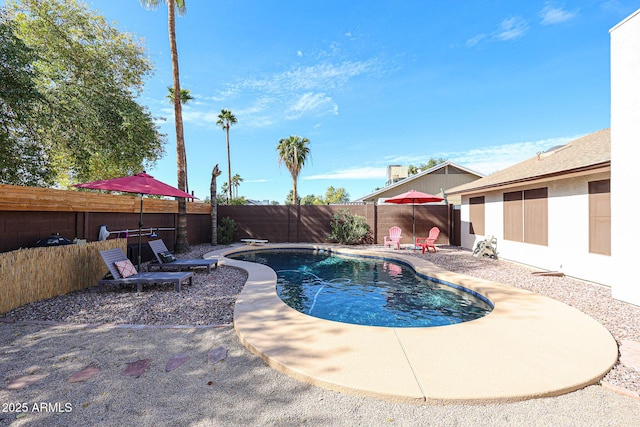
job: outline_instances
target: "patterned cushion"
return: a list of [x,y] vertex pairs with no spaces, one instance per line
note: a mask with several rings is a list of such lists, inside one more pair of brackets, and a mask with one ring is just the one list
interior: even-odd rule
[[126,278],[131,276],[137,274],[137,270],[136,269],[129,259],[125,259],[127,260],[119,261],[115,262],[115,265],[123,278]]

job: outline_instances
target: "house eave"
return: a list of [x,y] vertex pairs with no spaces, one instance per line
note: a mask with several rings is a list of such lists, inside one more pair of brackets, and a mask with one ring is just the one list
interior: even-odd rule
[[481,178],[485,176],[478,172],[450,161],[446,161],[436,165],[429,169],[408,177],[404,179],[384,187],[371,193],[357,199],[353,202],[366,202],[367,200],[374,199],[379,195],[400,186],[407,184],[407,183],[421,178],[447,166],[450,166],[461,170],[471,175],[475,175]]
[[595,174],[601,172],[611,172],[611,162],[608,161],[569,170],[565,170],[547,174],[523,178],[497,183],[450,192],[446,191],[448,195],[460,194],[460,195],[481,193],[490,190],[494,190],[503,189],[530,184],[540,183],[556,179],[559,177],[566,178]]

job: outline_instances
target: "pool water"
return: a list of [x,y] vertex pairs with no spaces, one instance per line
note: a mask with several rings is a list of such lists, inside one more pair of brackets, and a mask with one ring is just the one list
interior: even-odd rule
[[374,258],[348,257],[324,251],[302,250],[259,250],[231,254],[228,258],[264,264],[272,268],[277,274],[276,292],[283,302],[298,311],[314,317],[346,323],[374,326],[397,327],[425,327],[449,325],[477,319],[489,313],[493,309],[489,303],[467,291],[418,276],[413,269],[396,262]]

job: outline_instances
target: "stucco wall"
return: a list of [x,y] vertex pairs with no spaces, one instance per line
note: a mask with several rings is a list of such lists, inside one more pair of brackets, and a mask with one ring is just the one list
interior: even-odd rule
[[[611,274],[612,260],[610,256],[589,253],[589,205],[588,182],[610,178],[610,173],[601,173],[593,175],[557,180],[507,190],[511,191],[548,187],[548,245],[544,246],[504,240],[503,221],[503,190],[485,193],[485,234],[497,237],[499,258],[529,265],[541,269],[562,272],[570,276],[612,286]],[[461,211],[461,239],[463,247],[471,249],[481,240],[486,236],[474,236],[469,233],[469,197],[464,195]]]
[[617,298],[640,306],[640,280],[637,274],[629,272],[630,267],[638,263],[638,249],[640,245],[640,228],[634,222],[634,217],[628,213],[633,211],[634,200],[638,193],[638,179],[636,173],[639,159],[637,155],[638,145],[640,140],[640,73],[640,9],[611,30],[611,107],[612,179],[611,183],[612,231],[612,256],[615,261],[615,268],[611,272],[613,279],[612,295]]

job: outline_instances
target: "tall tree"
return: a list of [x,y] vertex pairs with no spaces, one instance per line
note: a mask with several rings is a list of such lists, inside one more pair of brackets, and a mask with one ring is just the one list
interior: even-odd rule
[[15,24],[8,17],[4,10],[0,8],[0,183],[19,185],[46,185],[52,183],[53,171],[45,161],[47,153],[42,146],[31,141],[32,120],[37,114],[37,107],[43,98],[37,87],[38,74],[32,65],[38,58],[37,54],[14,34]]
[[278,160],[280,164],[284,163],[287,168],[290,172],[293,181],[292,200],[294,204],[299,204],[299,200],[297,190],[297,180],[301,170],[310,154],[310,141],[306,138],[294,135],[292,135],[287,138],[281,139],[276,148],[278,152]]
[[234,197],[235,198],[239,197],[238,196],[238,193],[240,182],[241,184],[244,180],[239,174],[235,174],[232,178],[232,180],[233,192],[235,192]]
[[[147,8],[157,8],[160,3],[166,2],[168,10],[168,26],[172,66],[173,85],[174,97],[173,101],[175,117],[177,162],[178,188],[184,191],[187,191],[186,182],[186,151],[185,147],[182,114],[182,110],[180,98],[181,92],[180,86],[178,54],[177,47],[175,25],[175,11],[178,10],[178,14],[182,16],[186,13],[186,0],[140,0],[140,3]],[[176,252],[181,253],[188,251],[189,248],[187,230],[187,222],[186,199],[180,198],[178,201],[178,224],[177,231]]]
[[230,205],[229,195],[228,193],[229,191],[229,186],[228,182],[223,182],[222,187],[221,185],[221,190],[224,195],[224,199],[222,196],[220,202],[222,204]]
[[[190,101],[194,99],[190,92],[190,89],[182,89],[181,87],[180,92],[180,101],[182,105],[186,104]],[[168,87],[168,93],[166,97],[171,103],[173,103],[175,96],[173,87]]]
[[[191,94],[189,89],[184,89],[180,88],[180,104],[185,105],[190,101],[194,99],[194,98]],[[188,165],[186,155],[186,143],[185,141],[184,160],[183,158],[185,173],[185,191],[189,194],[188,171]],[[168,87],[168,93],[166,97],[172,104],[175,98],[174,91],[173,87]]]
[[[145,54],[144,48],[132,35],[120,32],[84,4],[73,0],[22,0],[8,2],[3,16],[11,25],[14,34],[29,51],[37,54],[20,74],[16,61],[3,63],[2,67],[8,66],[6,77],[24,75],[25,70],[32,74],[37,96],[32,96],[25,92],[18,94],[16,86],[2,84],[2,98],[19,94],[20,104],[4,104],[12,110],[3,110],[2,115],[13,120],[9,129],[13,141],[20,143],[10,153],[20,156],[20,162],[11,162],[6,183],[66,186],[74,182],[102,179],[139,172],[151,166],[162,155],[164,140],[147,109],[138,104],[135,99],[142,90],[145,76],[151,73],[152,65]],[[21,180],[11,182],[11,171],[16,172]],[[18,105],[22,113],[16,114]]]
[[226,132],[226,145],[228,157],[228,169],[227,167],[228,175],[228,204],[230,204],[232,199],[231,170],[230,154],[229,133],[230,126],[237,123],[237,118],[233,115],[232,110],[222,109],[220,114],[218,115],[218,119],[216,123],[219,126]]
[[217,231],[217,185],[216,183],[217,177],[221,175],[221,173],[218,167],[218,164],[216,164],[212,171],[212,175],[210,187],[211,211],[211,244],[215,246],[218,244]]

